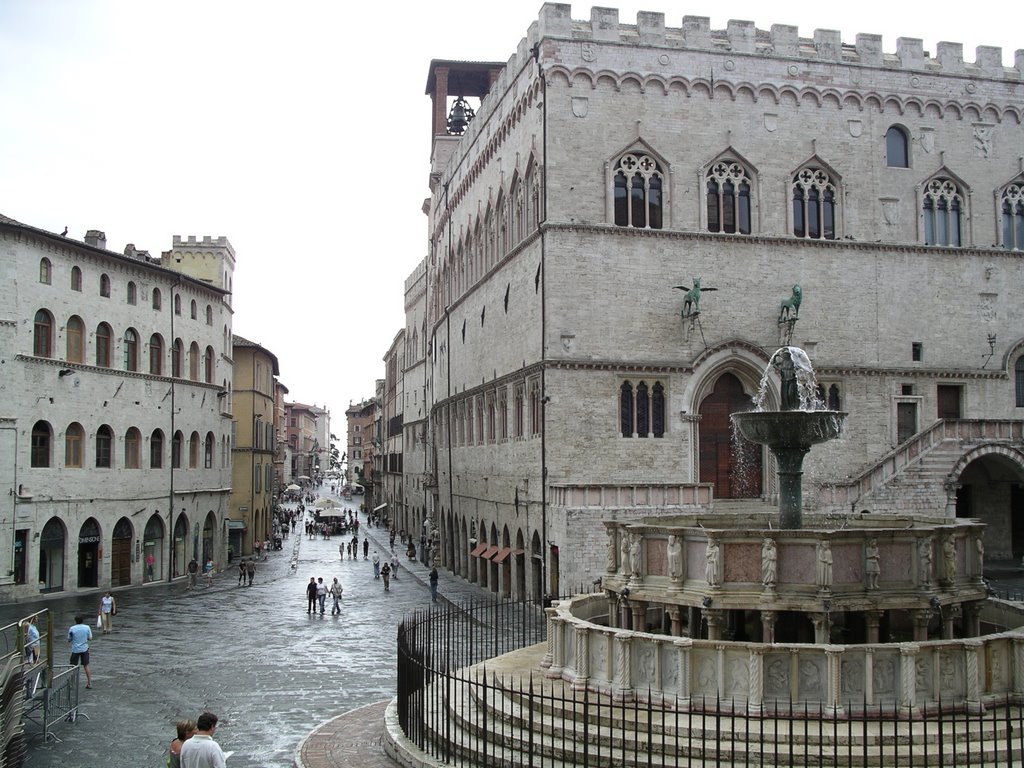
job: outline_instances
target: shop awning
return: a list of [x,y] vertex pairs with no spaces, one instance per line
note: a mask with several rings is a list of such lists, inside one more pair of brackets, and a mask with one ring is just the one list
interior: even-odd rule
[[470,553],[470,557],[479,557],[482,552],[487,549],[488,546],[487,542],[480,542]]
[[245,522],[243,521],[229,519],[227,522],[229,530],[246,530],[247,526]]
[[498,552],[499,548],[497,545],[491,545],[481,557],[484,559],[489,559],[495,555]]
[[375,507],[374,506],[373,512],[378,512],[382,510],[388,506],[387,502],[380,505]]
[[505,547],[500,549],[497,554],[493,557],[492,562],[496,564],[502,563],[511,553],[511,549],[509,547]]

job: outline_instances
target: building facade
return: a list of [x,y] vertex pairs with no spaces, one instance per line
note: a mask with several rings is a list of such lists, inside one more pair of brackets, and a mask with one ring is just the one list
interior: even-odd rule
[[[664,14],[641,12],[634,23],[622,23],[615,9],[593,8],[589,20],[572,20],[569,5],[548,3],[506,64],[434,61],[426,88],[433,101],[433,138],[424,332],[430,451],[429,466],[442,565],[501,594],[538,597],[589,584],[603,569],[604,520],[712,508],[771,506],[777,495],[773,459],[759,448],[733,441],[728,413],[749,409],[773,350],[787,343],[805,348],[813,361],[825,402],[849,414],[843,438],[811,454],[805,466],[805,502],[822,511],[844,516],[863,510],[975,516],[988,523],[985,543],[991,558],[1024,556],[1024,446],[1020,441],[1024,388],[1024,313],[1015,298],[1024,281],[1024,177],[1021,162],[1024,58],[1006,69],[999,49],[981,47],[968,63],[959,44],[942,42],[931,56],[917,38],[900,38],[888,53],[878,35],[858,34],[851,44],[829,29],[801,38],[796,27],[735,22],[713,31],[707,18],[684,16],[681,27],[667,27]],[[777,385],[769,385],[768,408],[779,406]],[[459,97],[480,97],[474,115]],[[419,324],[409,307],[406,328]]]
[[[404,412],[404,401],[403,388],[405,365],[405,330],[397,334],[384,358],[385,376],[381,404],[381,466],[380,486],[377,490],[374,507],[386,505],[381,511],[390,523],[400,518],[404,500],[403,482]],[[407,530],[404,524],[396,526],[396,530]]]
[[[0,592],[5,600],[27,599],[49,592],[116,587],[183,576],[189,558],[223,560],[226,553],[226,517],[231,477],[230,383],[232,379],[229,288],[235,255],[226,238],[208,238],[183,249],[179,261],[167,253],[157,260],[129,245],[123,254],[108,251],[104,233],[92,229],[81,242],[0,216],[0,260],[4,313],[0,342],[5,369],[0,420],[0,468],[10,489],[0,504]],[[211,283],[182,272],[190,254],[200,253],[220,277]]]
[[253,542],[270,539],[272,531],[275,484],[275,458],[277,450],[277,436],[282,425],[276,421],[275,395],[276,377],[280,374],[277,357],[263,346],[233,334],[234,386],[232,400],[233,430],[232,453],[232,490],[230,498],[228,523],[231,554],[236,557],[253,554]]
[[378,409],[377,401],[372,398],[350,406],[346,411],[347,433],[347,449],[348,465],[345,481],[350,485],[372,482],[373,470],[373,448],[375,416]]
[[299,403],[285,403],[285,433],[291,456],[290,471],[287,484],[301,484],[311,481],[315,475],[317,463],[317,415],[313,406]]

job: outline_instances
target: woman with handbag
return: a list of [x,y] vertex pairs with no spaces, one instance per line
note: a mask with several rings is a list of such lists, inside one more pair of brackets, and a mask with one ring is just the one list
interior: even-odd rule
[[112,630],[112,616],[116,614],[116,603],[109,590],[101,596],[99,611],[99,624],[103,634],[109,634]]

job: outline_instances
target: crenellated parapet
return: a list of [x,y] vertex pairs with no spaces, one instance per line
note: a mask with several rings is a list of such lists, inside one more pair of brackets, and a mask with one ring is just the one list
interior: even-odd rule
[[1014,67],[1003,67],[1001,47],[977,46],[974,62],[964,62],[962,43],[940,42],[934,57],[924,50],[923,40],[910,37],[899,37],[895,52],[883,52],[881,35],[857,33],[854,44],[843,44],[839,30],[817,29],[811,38],[800,37],[796,26],[775,23],[769,30],[758,29],[753,21],[732,20],[724,30],[712,30],[709,17],[684,16],[679,27],[667,27],[664,13],[640,11],[634,24],[620,23],[619,10],[612,8],[593,7],[590,20],[572,20],[569,4],[547,3],[542,6],[537,25],[531,29],[539,38],[568,39],[581,42],[618,43],[633,46],[648,46],[813,61],[956,75],[968,74],[984,78],[1019,80],[1024,72],[1024,50],[1016,50]]

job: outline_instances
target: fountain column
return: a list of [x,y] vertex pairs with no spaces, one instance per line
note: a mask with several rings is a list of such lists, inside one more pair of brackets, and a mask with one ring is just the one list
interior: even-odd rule
[[781,447],[771,446],[772,452],[776,458],[779,487],[779,526],[784,529],[802,529],[802,464],[810,446]]

